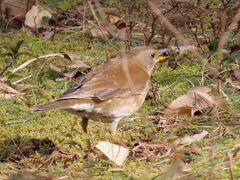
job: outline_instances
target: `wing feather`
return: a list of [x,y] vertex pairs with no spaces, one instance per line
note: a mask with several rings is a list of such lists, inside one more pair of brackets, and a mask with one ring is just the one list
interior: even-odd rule
[[[82,98],[86,99],[97,98],[101,100],[104,100],[115,97],[127,97],[136,94],[140,94],[145,87],[146,87],[148,82],[150,78],[148,73],[142,68],[133,63],[128,63],[128,68],[130,76],[131,77],[127,77],[124,72],[124,69],[122,63],[116,63],[112,66],[107,64],[99,69],[94,71],[89,74],[87,74],[85,79],[81,80],[82,82],[62,95],[60,99]],[[128,78],[131,78],[132,85],[128,80]]]

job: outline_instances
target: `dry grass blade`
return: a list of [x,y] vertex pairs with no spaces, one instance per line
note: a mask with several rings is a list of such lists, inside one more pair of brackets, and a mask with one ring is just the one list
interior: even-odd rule
[[12,70],[11,71],[12,74],[14,74],[18,71],[24,68],[33,62],[39,59],[43,59],[53,57],[59,56],[60,57],[65,57],[60,53],[54,53],[56,54],[51,54],[40,56],[36,58],[31,59],[22,64],[16,68]]

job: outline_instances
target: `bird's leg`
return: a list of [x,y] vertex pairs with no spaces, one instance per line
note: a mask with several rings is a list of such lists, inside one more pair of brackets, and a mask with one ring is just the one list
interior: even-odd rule
[[111,124],[110,129],[112,135],[113,141],[114,143],[121,144],[122,140],[120,135],[119,137],[119,133],[117,136],[117,128],[119,121],[123,118],[117,118],[113,120]]
[[72,136],[73,136],[73,131],[75,126],[77,122],[78,116],[76,116],[75,118],[74,116],[74,121],[71,127],[70,131]]
[[87,132],[88,122],[88,118],[87,117],[83,117],[82,120],[81,125],[83,130],[87,135],[87,142],[89,150],[91,151],[92,148],[91,143],[89,136],[89,134]]
[[83,131],[87,134],[88,118],[84,117],[83,116],[81,124]]
[[110,130],[113,135],[115,135],[117,131],[117,127],[119,122],[121,119],[122,118],[115,118],[112,122],[110,126]]

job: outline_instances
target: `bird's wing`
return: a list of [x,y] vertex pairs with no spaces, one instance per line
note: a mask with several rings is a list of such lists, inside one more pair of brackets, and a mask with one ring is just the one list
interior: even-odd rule
[[148,73],[142,68],[137,66],[133,63],[127,63],[129,64],[127,68],[123,68],[123,63],[117,63],[110,66],[107,63],[105,66],[98,69],[86,75],[85,79],[82,80],[82,84],[80,84],[71,89],[62,95],[60,99],[81,98],[86,98],[84,99],[93,98],[97,98],[101,100],[104,100],[115,97],[127,97],[136,94],[140,94],[147,84],[150,78]]

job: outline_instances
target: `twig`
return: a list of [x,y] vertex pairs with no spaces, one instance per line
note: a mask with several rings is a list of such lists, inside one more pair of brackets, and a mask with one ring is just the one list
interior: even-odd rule
[[233,160],[232,154],[228,153],[229,163],[229,169],[231,180],[234,180],[233,171],[233,166],[232,168]]
[[12,74],[13,74],[20,70],[24,68],[33,62],[39,59],[42,59],[51,57],[60,56],[58,57],[63,57],[65,56],[60,53],[54,53],[56,54],[51,54],[40,56],[36,58],[31,59],[26,62],[22,64],[16,68],[12,70],[11,69]]
[[155,30],[156,26],[155,28],[156,21],[158,18],[158,17],[153,15],[151,25],[151,31],[149,36],[147,38],[147,36],[144,32],[144,38],[145,36],[144,40],[145,42],[144,43],[145,45],[149,45],[155,34]]
[[25,155],[23,153],[20,149],[18,145],[16,143],[12,137],[10,137],[11,140],[17,148],[17,149],[23,158],[26,159]]
[[240,20],[240,7],[237,12],[233,18],[232,17],[232,21],[231,23],[225,32],[222,33],[220,38],[219,41],[218,46],[218,50],[217,59],[220,66],[221,61],[223,57],[223,53],[222,50],[225,43],[227,42],[228,38],[233,30],[237,28],[238,24],[238,23]]
[[[218,68],[220,71],[221,62],[223,58],[223,50],[222,52],[224,44],[228,41],[228,37],[229,37],[232,31],[238,27],[238,23],[240,20],[240,7],[237,12],[233,18],[232,17],[232,21],[231,23],[225,32],[222,32],[221,36],[219,40],[218,47],[217,60],[218,64]],[[218,79],[218,83],[217,85],[220,96],[221,94],[221,79]]]
[[14,85],[19,83],[33,76],[31,75],[28,76],[23,78],[12,83],[13,85],[14,83]]
[[105,36],[106,40],[107,38],[108,40],[107,35],[104,34],[104,30],[99,20],[93,7],[91,3],[91,0],[86,1],[88,2],[90,8],[95,20],[96,20],[97,23],[100,29]]
[[148,0],[147,3],[153,14],[157,16],[158,18],[159,16],[159,18],[169,31],[171,31],[176,38],[177,40],[181,40],[184,39],[184,38],[172,23],[170,22],[169,21],[164,15],[161,11],[160,9],[156,8],[157,6],[155,3],[150,0]]

